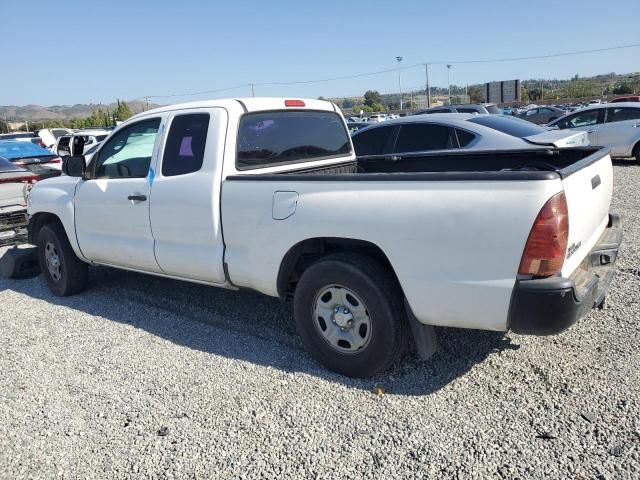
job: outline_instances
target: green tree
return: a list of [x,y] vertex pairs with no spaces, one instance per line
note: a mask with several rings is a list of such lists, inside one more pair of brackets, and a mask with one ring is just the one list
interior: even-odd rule
[[0,120],[0,133],[8,133],[9,131],[7,124],[4,121]]
[[613,88],[613,94],[618,95],[632,94],[634,91],[631,85],[627,83],[620,83]]
[[354,104],[353,100],[352,100],[348,98],[344,98],[342,102],[342,107],[346,109],[351,108],[352,108]]
[[369,90],[365,92],[364,97],[364,105],[368,106],[373,107],[374,104],[378,104],[381,105],[382,101],[381,96],[379,92],[375,90]]
[[468,90],[469,100],[470,103],[480,103],[484,101],[484,96],[481,89],[479,87],[475,86],[471,86]]
[[113,113],[113,118],[114,118],[120,121],[123,121],[131,117],[133,113],[127,103],[123,101],[117,100],[117,105],[116,109]]

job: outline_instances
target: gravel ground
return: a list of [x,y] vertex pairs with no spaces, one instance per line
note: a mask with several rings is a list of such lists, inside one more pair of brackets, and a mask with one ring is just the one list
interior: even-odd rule
[[594,311],[572,329],[558,336],[542,338],[438,328],[440,351],[427,363],[408,357],[387,374],[368,380],[352,380],[327,372],[308,357],[297,338],[289,307],[273,299],[249,293],[235,293],[103,268],[91,269],[89,290],[80,296],[63,299],[51,296],[41,277],[22,281],[0,280],[0,478],[406,478],[611,479],[640,478],[639,283],[640,198],[637,189],[640,166],[617,163],[614,211],[623,215],[626,235],[616,277],[603,311]]

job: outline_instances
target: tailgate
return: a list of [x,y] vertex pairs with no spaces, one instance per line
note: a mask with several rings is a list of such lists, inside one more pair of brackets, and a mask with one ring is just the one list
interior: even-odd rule
[[562,182],[566,197],[569,214],[569,240],[562,275],[567,277],[573,272],[595,245],[607,225],[613,186],[613,175],[611,159],[607,150],[601,149],[570,168],[570,172],[560,172],[563,177]]

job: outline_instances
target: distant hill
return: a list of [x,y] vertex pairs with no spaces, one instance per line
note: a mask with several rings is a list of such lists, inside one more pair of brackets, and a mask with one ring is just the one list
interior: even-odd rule
[[[64,120],[74,118],[84,118],[90,116],[93,110],[100,108],[114,110],[116,107],[116,102],[108,104],[77,104],[72,106],[64,105],[57,105],[46,107],[37,105],[15,106],[0,106],[0,119],[8,121],[32,120]],[[127,102],[133,112],[136,113],[142,112],[146,107],[146,103],[139,100],[131,100]],[[160,105],[150,103],[148,108],[154,108]]]

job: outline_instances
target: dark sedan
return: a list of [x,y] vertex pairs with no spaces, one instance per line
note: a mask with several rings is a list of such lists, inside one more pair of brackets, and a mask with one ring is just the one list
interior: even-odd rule
[[520,117],[521,118],[536,124],[546,124],[559,118],[565,115],[566,111],[559,108],[553,107],[537,107],[525,111]]
[[61,171],[61,159],[57,155],[53,154],[48,150],[29,142],[23,142],[11,140],[0,141],[0,156],[9,160],[13,163],[21,166],[27,169],[42,179],[60,175]]

